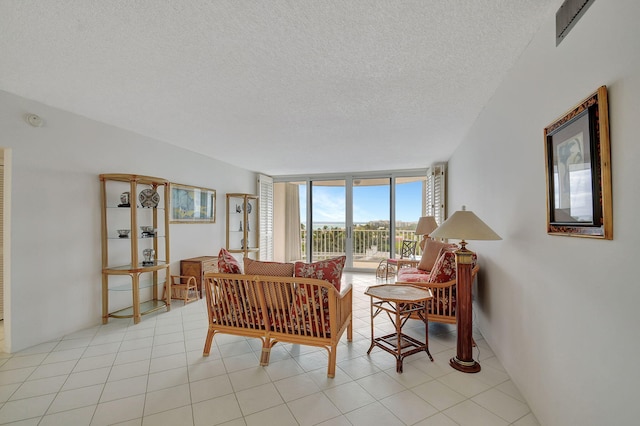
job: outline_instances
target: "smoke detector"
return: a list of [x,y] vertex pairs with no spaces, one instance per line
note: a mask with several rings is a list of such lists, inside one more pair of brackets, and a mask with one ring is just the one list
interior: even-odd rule
[[43,121],[38,115],[34,114],[27,114],[26,119],[29,124],[34,127],[40,127],[43,125]]

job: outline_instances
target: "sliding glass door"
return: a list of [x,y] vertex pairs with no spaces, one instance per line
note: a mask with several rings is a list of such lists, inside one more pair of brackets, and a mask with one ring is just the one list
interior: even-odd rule
[[359,178],[352,181],[351,235],[352,261],[350,267],[357,269],[375,269],[382,259],[388,258],[391,254],[391,217],[391,178]]
[[[394,251],[394,256],[399,258],[401,245],[403,240],[419,240],[423,237],[415,235],[415,231],[417,222],[421,216],[425,216],[425,176],[415,176],[413,177],[399,177],[395,179],[394,192],[394,210],[395,214],[394,221],[394,234],[395,238]],[[417,247],[417,255],[421,248]]]
[[415,226],[425,210],[424,195],[425,174],[398,177],[391,174],[386,176],[359,176],[349,175],[338,178],[311,178],[274,183],[274,261],[317,261],[341,255],[347,256],[346,268],[350,270],[365,271],[375,270],[381,260],[393,256],[399,256],[402,239],[419,240],[415,233]]
[[311,220],[310,237],[310,253],[312,261],[323,260],[347,253],[346,247],[347,237],[346,193],[345,180],[311,180],[310,216]]

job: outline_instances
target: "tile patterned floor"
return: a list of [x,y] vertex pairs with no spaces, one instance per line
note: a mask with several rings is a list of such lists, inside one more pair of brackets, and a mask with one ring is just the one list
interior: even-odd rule
[[[0,424],[27,425],[235,425],[398,425],[447,426],[451,425],[498,426],[503,425],[534,426],[538,424],[527,404],[482,337],[476,333],[477,348],[473,356],[482,364],[482,372],[475,374],[460,373],[448,366],[448,361],[455,353],[455,327],[430,324],[430,350],[436,360],[432,364],[424,354],[415,354],[405,360],[403,374],[395,373],[395,358],[376,347],[367,357],[370,340],[369,298],[362,293],[368,287],[377,281],[371,274],[345,274],[344,281],[354,285],[354,340],[348,344],[344,336],[338,351],[338,364],[335,379],[326,378],[327,355],[324,349],[278,343],[273,349],[269,366],[259,367],[260,344],[258,340],[225,335],[216,336],[210,357],[201,357],[208,322],[203,300],[184,306],[176,300],[171,311],[148,316],[135,326],[131,320],[111,319],[109,324],[94,327],[12,354],[0,354]],[[425,330],[418,321],[409,321],[408,331],[422,336]],[[388,325],[375,321],[380,333],[388,331]]]

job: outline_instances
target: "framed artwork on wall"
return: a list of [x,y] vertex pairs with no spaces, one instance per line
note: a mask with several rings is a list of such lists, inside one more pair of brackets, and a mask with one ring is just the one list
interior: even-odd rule
[[610,148],[607,91],[606,86],[602,86],[593,94],[544,129],[547,194],[547,234],[556,235],[609,239],[613,239],[611,182]]
[[216,217],[216,190],[173,183],[170,184],[171,192],[170,223],[215,223]]

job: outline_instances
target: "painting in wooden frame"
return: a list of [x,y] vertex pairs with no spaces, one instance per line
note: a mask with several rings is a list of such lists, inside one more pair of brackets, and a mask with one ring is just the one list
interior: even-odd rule
[[215,223],[216,217],[216,190],[174,183],[171,183],[171,202],[170,223]]
[[607,91],[605,86],[601,86],[597,91],[544,129],[547,194],[547,234],[555,235],[609,239],[613,239],[610,149]]

